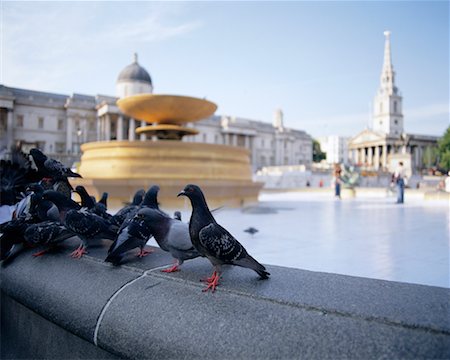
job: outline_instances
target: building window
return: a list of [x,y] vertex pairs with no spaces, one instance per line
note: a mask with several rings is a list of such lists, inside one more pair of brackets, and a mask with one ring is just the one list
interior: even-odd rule
[[96,130],[96,126],[95,121],[91,119],[90,121],[89,119],[88,125],[89,123],[88,127],[89,131],[94,131]]
[[398,121],[396,118],[394,121],[395,126],[396,125],[398,125]]
[[22,115],[17,115],[16,120],[16,127],[21,128],[23,128],[24,124],[24,116]]
[[57,126],[57,130],[64,130],[64,120],[62,119],[58,119]]
[[43,117],[39,117],[38,120],[38,127],[39,129],[43,129],[44,127],[44,119]]
[[397,113],[397,101],[394,101],[394,113]]
[[380,103],[379,112],[382,113],[383,111],[383,103]]

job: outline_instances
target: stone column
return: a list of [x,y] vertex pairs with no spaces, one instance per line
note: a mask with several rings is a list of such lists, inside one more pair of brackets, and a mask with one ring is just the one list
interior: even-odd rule
[[387,167],[387,146],[385,143],[382,147],[382,165],[385,170]]
[[365,166],[366,160],[366,154],[364,146],[362,149],[361,147],[361,162],[363,166]]
[[72,152],[72,146],[73,138],[72,140],[73,132],[73,123],[72,125],[73,119],[69,116],[67,117],[66,132],[66,152],[71,154]]
[[123,119],[122,115],[119,115],[117,122],[116,133],[116,139],[120,141],[123,140]]
[[109,114],[106,114],[105,117],[105,125],[104,134],[105,140],[110,141],[111,139],[111,119]]
[[88,119],[86,118],[84,118],[82,122],[83,126],[82,124],[82,143],[84,143],[88,141],[88,133],[89,129],[88,124]]
[[379,146],[375,146],[375,169],[378,170],[380,166],[380,148]]
[[101,140],[101,119],[97,114],[96,119],[96,140],[99,141]]
[[13,144],[14,137],[13,136],[13,116],[14,114],[13,109],[7,109],[7,126],[6,137],[8,150],[12,148],[11,147]]
[[[140,141],[145,141],[146,139],[146,135],[142,133],[140,135]],[[147,125],[148,124],[144,121],[141,121],[140,124],[141,127],[143,127]]]
[[368,149],[368,160],[369,166],[373,168],[374,163],[373,158],[373,148],[371,145]]
[[135,122],[134,118],[130,118],[129,121],[129,126],[128,137],[130,141],[134,141],[135,139]]

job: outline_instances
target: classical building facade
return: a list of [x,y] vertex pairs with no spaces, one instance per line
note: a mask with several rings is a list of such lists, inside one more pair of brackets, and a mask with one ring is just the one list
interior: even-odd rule
[[336,135],[332,135],[328,136],[318,137],[317,140],[320,143],[321,149],[326,155],[326,159],[325,159],[328,164],[332,164],[341,163],[345,164],[349,163],[348,150],[348,144],[350,138]]
[[406,158],[412,171],[419,170],[424,166],[422,160],[424,151],[428,147],[436,146],[438,137],[424,135],[408,134],[404,132],[404,122],[402,100],[402,96],[395,82],[395,74],[392,63],[391,55],[390,32],[385,30],[384,62],[381,73],[380,86],[374,100],[372,128],[364,130],[349,141],[348,149],[351,162],[373,170],[382,170],[389,171],[392,167],[392,159]]
[[[136,135],[135,131],[137,127],[147,124],[124,115],[116,105],[118,98],[143,93],[153,93],[153,86],[150,74],[139,64],[136,54],[134,61],[120,72],[116,82],[116,96],[74,94],[70,96],[15,88],[0,85],[0,150],[5,152],[13,145],[20,143],[24,152],[35,146],[70,165],[80,158],[80,145],[86,142],[118,140],[148,140],[145,134]],[[283,124],[283,114],[281,110],[276,110],[273,124],[231,116],[215,116],[189,125],[199,130],[201,134],[191,137],[185,137],[182,141],[213,143],[246,147],[250,153],[253,170],[266,166],[283,165],[304,165],[309,167],[312,162],[312,137],[303,131],[285,128]]]

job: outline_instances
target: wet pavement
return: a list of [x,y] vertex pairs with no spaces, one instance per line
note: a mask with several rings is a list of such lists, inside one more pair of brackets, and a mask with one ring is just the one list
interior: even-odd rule
[[[214,213],[216,220],[236,237],[258,261],[267,264],[317,271],[396,281],[445,287],[450,287],[449,268],[449,204],[444,201],[425,201],[419,198],[407,197],[405,204],[397,205],[394,197],[373,197],[337,200],[327,193],[294,193],[261,194],[259,205],[241,210],[224,208]],[[190,209],[186,206],[182,211],[183,221],[189,221]],[[258,231],[254,236],[243,231],[249,227],[255,227]],[[149,244],[156,244],[152,239]]]

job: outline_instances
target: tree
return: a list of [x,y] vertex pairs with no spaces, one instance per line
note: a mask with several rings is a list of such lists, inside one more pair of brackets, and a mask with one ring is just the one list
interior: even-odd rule
[[438,142],[438,144],[439,164],[440,168],[444,169],[449,172],[450,168],[450,126],[449,126],[443,136]]
[[317,140],[313,139],[313,162],[319,162],[324,159],[325,159],[326,155],[326,153],[322,152],[320,145],[320,144]]
[[427,146],[423,152],[422,161],[425,167],[429,169],[430,168],[434,166],[438,165],[439,157],[439,151],[437,146]]

